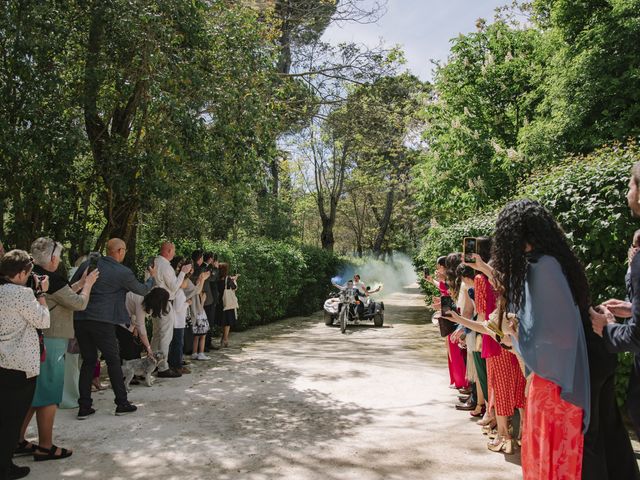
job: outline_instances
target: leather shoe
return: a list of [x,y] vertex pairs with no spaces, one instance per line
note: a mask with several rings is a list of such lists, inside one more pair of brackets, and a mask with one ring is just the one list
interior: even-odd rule
[[8,478],[11,480],[15,480],[23,478],[27,476],[30,472],[30,468],[25,466],[18,466],[11,461],[9,468]]
[[468,402],[463,404],[458,404],[455,406],[456,410],[465,411],[471,411],[475,409],[476,407],[476,405],[472,403]]
[[189,368],[185,367],[181,367],[179,370],[180,373],[183,374],[191,374],[191,370]]
[[182,374],[171,369],[166,369],[168,370],[160,371],[156,374],[158,378],[175,378],[180,377],[183,375]]

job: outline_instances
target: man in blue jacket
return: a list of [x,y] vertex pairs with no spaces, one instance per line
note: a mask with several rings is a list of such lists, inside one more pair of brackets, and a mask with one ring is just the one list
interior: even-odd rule
[[[154,286],[155,266],[149,267],[150,279],[144,284],[139,282],[132,271],[121,264],[126,255],[126,244],[122,239],[114,238],[107,242],[107,255],[99,258],[96,265],[101,275],[94,285],[86,310],[74,313],[74,328],[83,362],[80,372],[79,385],[80,393],[78,419],[84,419],[96,412],[92,407],[91,384],[95,367],[98,360],[98,350],[102,353],[108,368],[108,373],[115,396],[116,409],[115,414],[122,415],[136,411],[137,407],[128,401],[126,388],[124,383],[115,329],[116,325],[129,323],[130,319],[125,306],[126,293],[130,291],[144,297]],[[81,265],[72,278],[72,283],[80,279],[85,271],[91,265],[89,260]]]
[[[637,435],[640,439],[640,255],[635,255],[631,261],[630,272],[630,286],[629,291],[631,302],[613,299],[606,301],[596,311],[592,309],[590,313],[594,331],[604,339],[607,348],[611,353],[626,352],[635,352],[634,365],[629,382],[627,407]],[[632,169],[627,198],[628,204],[634,217],[640,218],[640,162],[636,162]],[[617,323],[615,317],[629,319],[622,323]]]

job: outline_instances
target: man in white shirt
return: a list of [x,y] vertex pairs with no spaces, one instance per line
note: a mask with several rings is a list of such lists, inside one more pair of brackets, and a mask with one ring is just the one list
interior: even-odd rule
[[[175,255],[175,247],[173,243],[169,242],[165,242],[161,245],[159,254],[155,259],[156,274],[155,279],[157,287],[163,288],[169,292],[170,303],[174,301],[176,294],[180,288],[186,275],[192,268],[191,264],[184,265],[177,276],[176,273],[170,262]],[[153,335],[151,343],[151,347],[154,352],[162,352],[165,358],[158,365],[158,377],[163,378],[171,378],[180,377],[182,374],[169,368],[168,359],[170,345],[173,335],[173,331],[175,320],[174,308],[170,308],[167,314],[158,319],[153,317]]]

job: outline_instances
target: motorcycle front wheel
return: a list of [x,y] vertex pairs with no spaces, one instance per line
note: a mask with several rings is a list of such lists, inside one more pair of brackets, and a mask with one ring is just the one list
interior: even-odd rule
[[340,328],[342,333],[346,333],[347,319],[348,315],[347,314],[347,308],[343,308],[340,313]]

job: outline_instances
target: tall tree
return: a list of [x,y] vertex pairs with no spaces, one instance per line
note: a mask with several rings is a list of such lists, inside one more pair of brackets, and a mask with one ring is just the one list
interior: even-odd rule
[[544,33],[544,42],[539,49],[547,58],[543,87],[545,101],[539,106],[537,119],[526,128],[526,137],[522,147],[523,152],[539,162],[548,162],[567,153],[586,153],[603,144],[640,134],[640,86],[638,50],[636,46],[640,43],[640,0],[610,0],[583,2],[564,0],[537,0],[532,3],[535,23]]
[[[352,144],[357,152],[356,167],[370,178],[371,185],[377,185],[374,195],[370,188],[366,197],[377,223],[376,231],[371,248],[374,255],[380,255],[391,224],[395,205],[398,200],[400,187],[410,181],[412,169],[416,162],[417,154],[409,144],[410,134],[418,129],[418,114],[429,88],[409,73],[396,76],[385,76],[370,84],[359,86],[353,89],[344,106],[333,113],[330,120],[332,127],[344,141]],[[377,197],[380,193],[383,198],[381,205]]]
[[540,44],[541,31],[531,28],[515,27],[504,18],[489,25],[480,19],[477,31],[454,39],[447,63],[436,67],[432,97],[424,109],[425,128],[423,136],[426,146],[426,151],[418,171],[416,186],[422,217],[439,221],[454,221],[490,203],[508,196],[514,192],[520,179],[535,167],[518,150],[524,127],[536,117],[536,108],[543,96],[539,87],[544,70],[537,48]]
[[[191,142],[198,130],[212,131],[227,140],[225,153],[215,158],[216,162],[234,164],[232,178],[244,171],[242,160],[255,161],[253,145],[259,141],[254,132],[261,115],[256,115],[255,88],[269,66],[269,57],[258,52],[270,52],[264,46],[265,37],[256,27],[255,15],[239,7],[233,8],[226,2],[190,2],[172,1],[141,4],[123,1],[105,2],[96,0],[78,12],[86,17],[87,30],[82,83],[82,100],[86,130],[97,171],[102,181],[104,211],[106,222],[97,242],[99,247],[111,236],[122,237],[134,252],[136,228],[140,211],[154,201],[154,182],[167,183],[167,172],[177,167],[181,170],[190,168],[180,158],[194,151]],[[225,170],[212,164],[211,168],[220,172]]]

